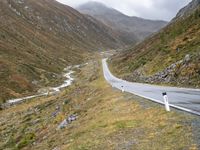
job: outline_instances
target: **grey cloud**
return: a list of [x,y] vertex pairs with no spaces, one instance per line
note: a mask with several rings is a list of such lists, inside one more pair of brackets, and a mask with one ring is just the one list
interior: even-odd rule
[[[190,2],[192,0],[122,0],[94,0],[105,4],[110,7],[112,7],[118,10],[127,15],[132,16],[136,16],[148,19],[161,20],[168,20],[168,21],[174,17],[178,11],[179,10]],[[58,1],[71,6],[74,7],[92,0],[58,0]]]

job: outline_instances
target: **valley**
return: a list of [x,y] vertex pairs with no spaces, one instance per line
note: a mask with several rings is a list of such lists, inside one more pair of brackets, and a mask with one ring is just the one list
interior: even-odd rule
[[[148,0],[144,3],[140,1],[124,1],[122,5],[121,1],[95,1],[81,2],[69,0],[69,7],[64,0],[0,0],[0,150],[196,150],[200,149],[200,69],[200,0],[188,0],[187,5],[180,10],[178,9],[187,3],[180,1],[156,1]],[[168,17],[160,16],[163,14],[175,16],[171,21],[162,21]],[[153,16],[160,19],[150,20]],[[175,17],[176,10],[179,10]],[[134,12],[135,16],[130,15]]]
[[[137,149],[174,149],[180,149],[184,148],[193,149],[198,149],[194,136],[197,138],[198,134],[192,130],[197,131],[199,118],[191,115],[176,111],[168,113],[161,106],[139,97],[127,93],[123,93],[118,90],[113,88],[107,84],[103,76],[101,61],[96,61],[96,60],[89,63],[88,65],[76,70],[76,74],[74,74],[75,81],[71,86],[60,93],[60,94],[43,98],[37,98],[15,106],[5,110],[0,113],[1,122],[0,123],[0,149],[7,149],[11,148],[20,149],[67,149],[71,150],[86,149],[128,149],[132,148]],[[73,114],[77,114],[77,119],[62,129],[58,129],[59,124],[66,118]],[[192,124],[188,122],[194,122]]]
[[[199,23],[200,19],[199,15],[200,13],[200,9],[199,5],[195,5],[199,1],[192,1],[187,7],[183,8],[171,22],[164,28],[158,33],[148,38],[136,46],[120,52],[111,58],[109,62],[112,72],[121,78],[134,82],[138,82],[155,84],[175,86],[184,87],[188,87],[199,88],[200,84],[200,68],[199,64],[200,52],[200,38],[199,34],[200,30],[200,25]],[[190,10],[190,12],[186,12],[185,10]],[[194,7],[196,9],[189,9]],[[181,14],[182,12],[186,13]]]
[[158,31],[168,24],[168,22],[160,20],[150,20],[137,17],[131,17],[124,14],[112,8],[110,8],[105,5],[101,3],[95,2],[89,2],[84,4],[77,7],[77,11],[78,10],[84,14],[90,15],[103,23],[109,27],[119,35],[120,40],[129,45],[133,45],[142,41],[147,37]]
[[[22,0],[0,0],[1,15],[0,22],[0,57],[1,55],[0,64],[0,103],[5,102],[5,100],[24,96],[28,96],[36,92],[41,88],[55,85],[64,80],[59,75],[66,66],[74,65],[83,63],[89,59],[93,54],[94,49],[99,50],[106,48],[118,48],[123,45],[113,31],[96,20],[90,17],[81,14],[69,6],[65,6],[53,0],[41,0],[37,1],[29,0],[28,1]],[[56,75],[56,79],[52,77]]]

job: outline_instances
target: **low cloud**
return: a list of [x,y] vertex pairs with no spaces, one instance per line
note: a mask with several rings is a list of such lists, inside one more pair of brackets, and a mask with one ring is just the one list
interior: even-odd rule
[[[159,20],[166,20],[168,21],[172,19],[177,13],[181,8],[188,4],[191,0],[122,0],[95,0],[95,1],[103,3],[108,6],[116,9],[127,15],[132,16],[136,16],[148,19]],[[73,7],[77,7],[79,5],[87,2],[91,0],[56,0],[62,3]]]

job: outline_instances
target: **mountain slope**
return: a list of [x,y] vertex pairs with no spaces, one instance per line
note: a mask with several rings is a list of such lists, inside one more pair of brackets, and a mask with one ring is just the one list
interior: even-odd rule
[[180,10],[174,19],[174,20],[179,19],[183,17],[188,17],[186,16],[190,15],[196,10],[200,3],[200,0],[194,0],[191,2],[186,6]]
[[86,14],[90,15],[99,20],[116,31],[120,34],[122,40],[128,44],[132,44],[142,40],[146,37],[164,27],[167,23],[163,21],[156,21],[148,20],[136,17],[131,17],[127,16],[116,10],[111,8],[109,8],[103,4],[96,2],[89,2],[80,6],[76,9],[85,14]]
[[175,19],[166,27],[162,31],[155,35],[147,39],[143,42],[134,47],[133,47],[126,51],[114,56],[110,62],[114,72],[120,76],[126,79],[131,81],[153,83],[158,83],[190,87],[200,87],[200,27],[200,8],[199,1],[194,0],[187,6],[179,12]]
[[94,19],[91,19],[91,17],[85,16],[70,7],[61,4],[53,0],[1,0],[0,3],[0,79],[0,101],[5,101],[5,99],[21,96],[21,94],[29,94],[44,86],[49,86],[52,82],[58,82],[53,76],[60,78],[58,74],[62,72],[63,68],[72,64],[80,64],[90,56],[92,51],[96,50],[100,50],[104,48],[115,48],[124,44],[119,41],[117,34],[103,24]]

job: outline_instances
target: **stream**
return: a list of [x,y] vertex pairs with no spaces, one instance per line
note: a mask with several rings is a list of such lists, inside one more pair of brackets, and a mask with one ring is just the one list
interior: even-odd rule
[[64,80],[63,84],[60,85],[56,87],[52,87],[48,89],[50,90],[47,92],[46,92],[39,94],[34,95],[20,98],[12,99],[8,100],[7,103],[8,104],[16,104],[26,100],[39,97],[51,95],[59,93],[61,90],[62,89],[67,87],[71,85],[74,80],[74,77],[73,79],[72,74],[75,72],[69,69],[78,68],[81,66],[79,65],[77,65],[73,67],[68,67],[63,70],[65,71],[69,71],[62,76],[67,79],[65,80]]

